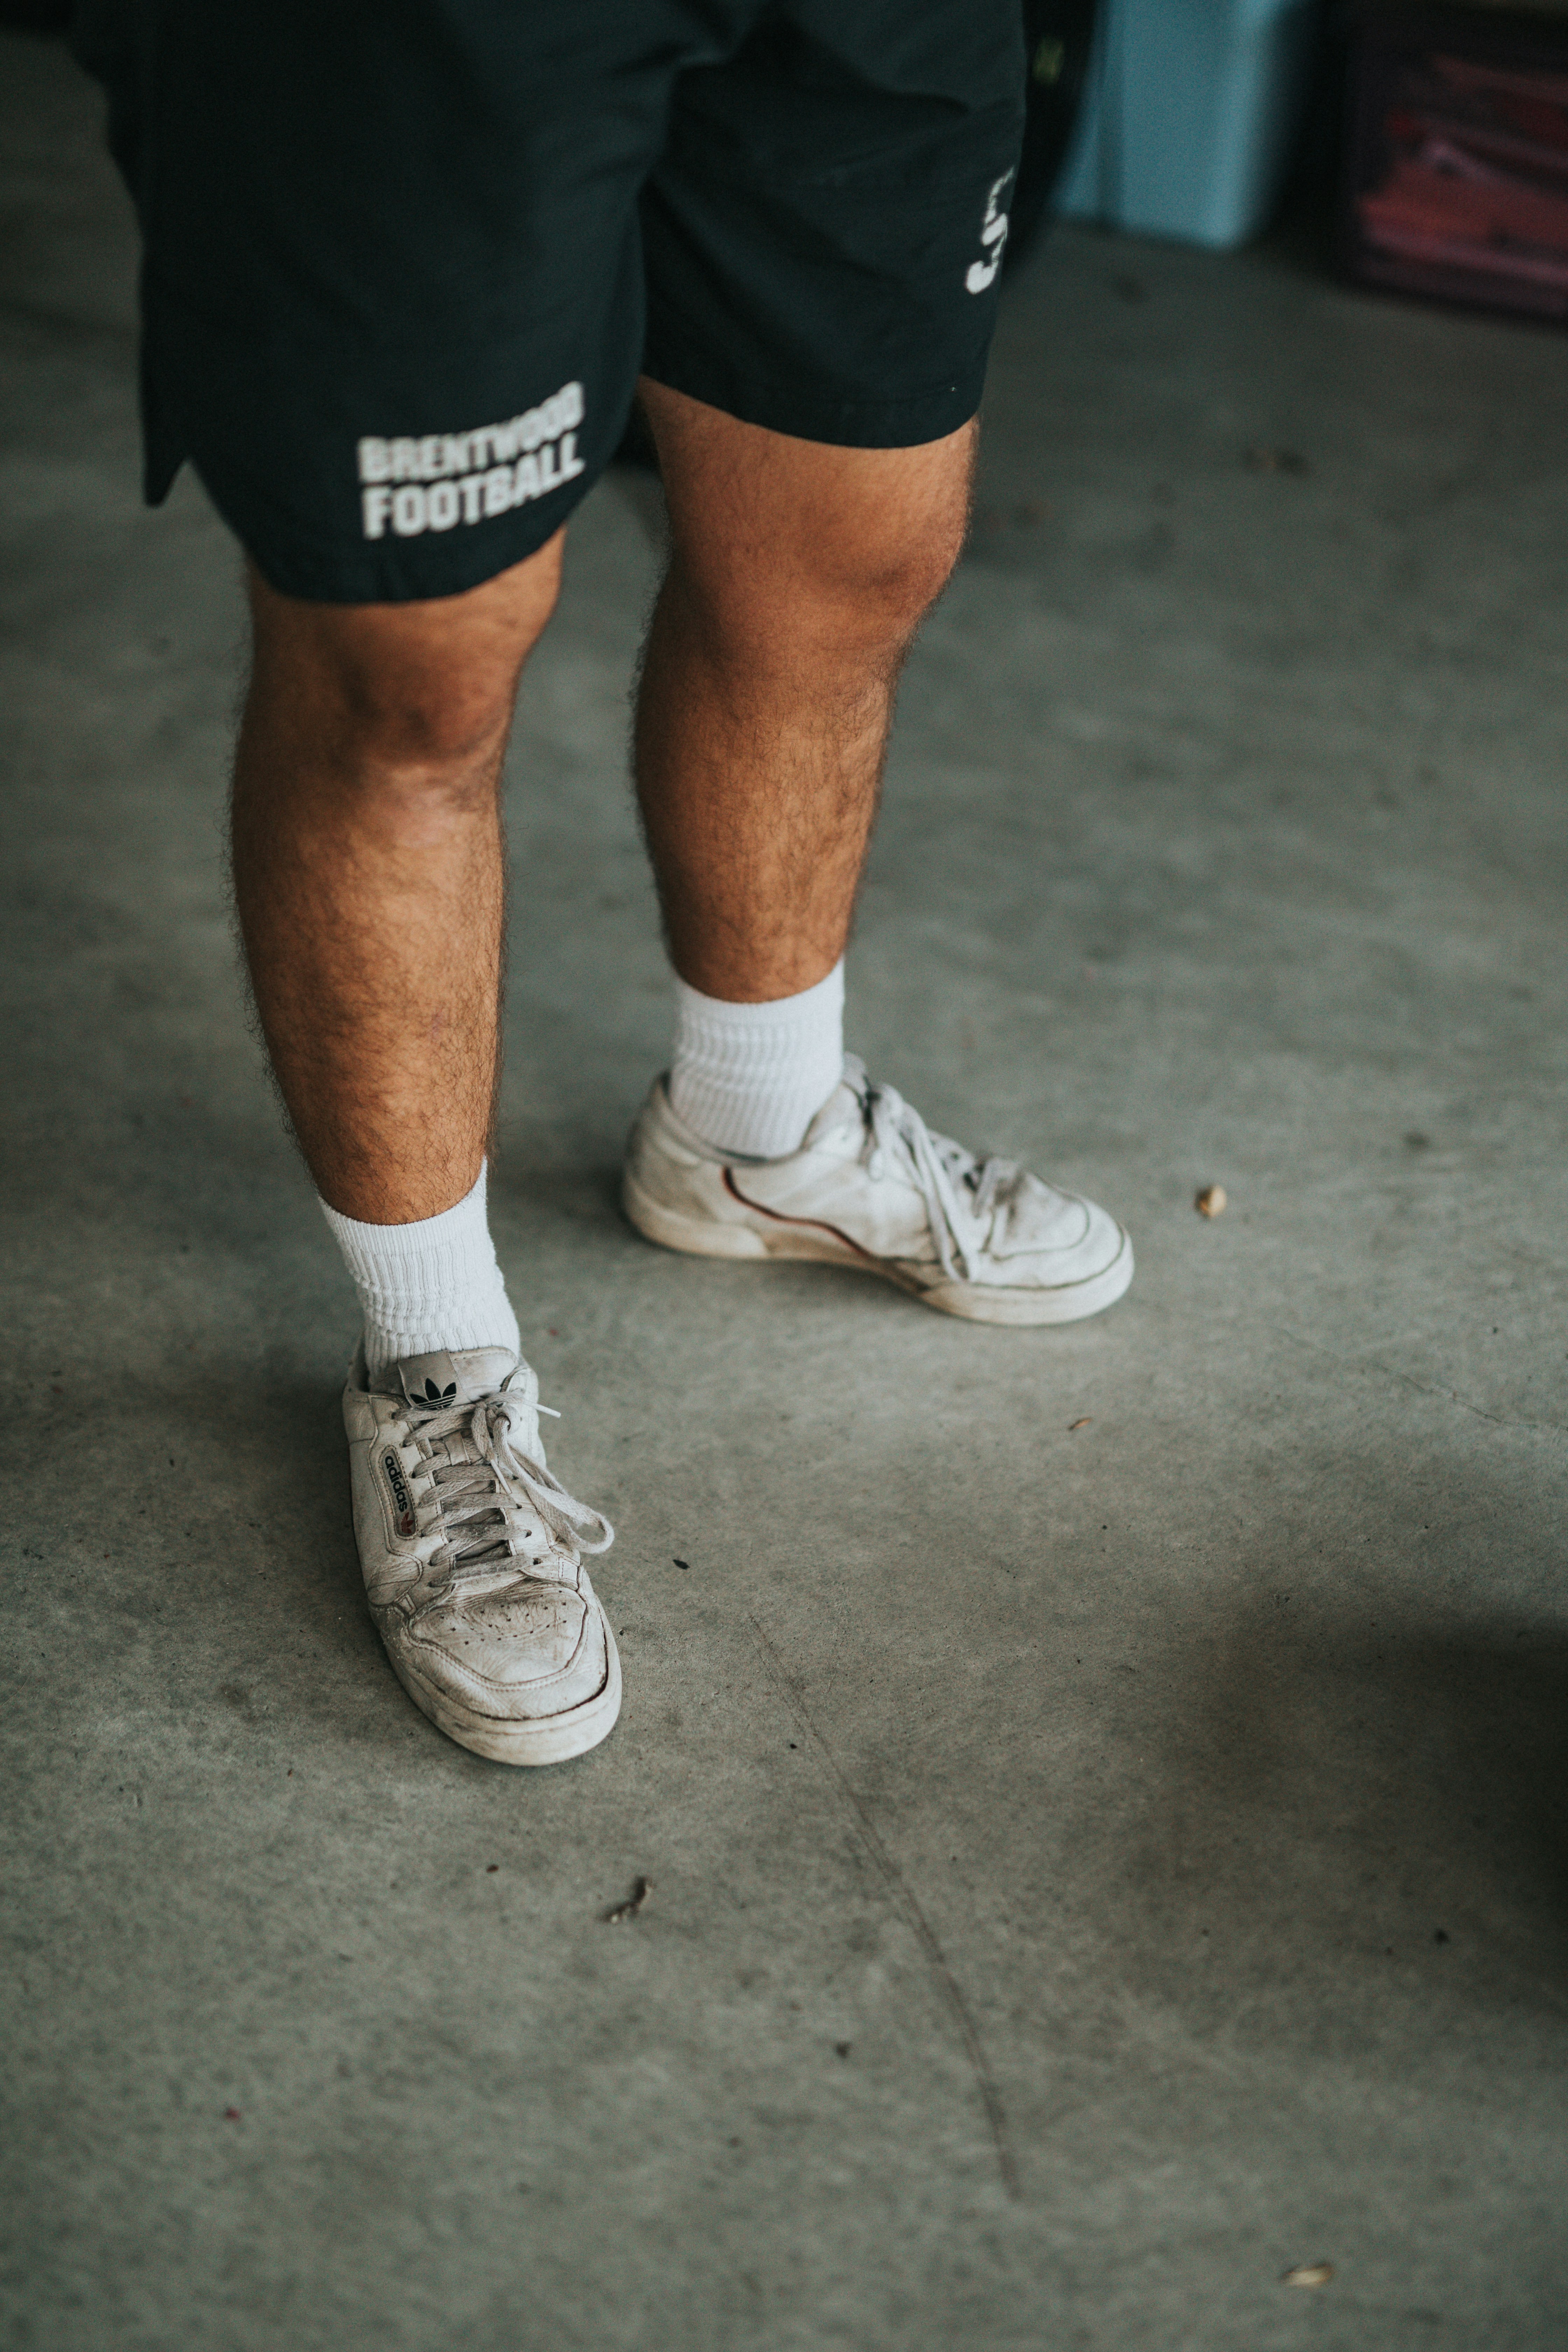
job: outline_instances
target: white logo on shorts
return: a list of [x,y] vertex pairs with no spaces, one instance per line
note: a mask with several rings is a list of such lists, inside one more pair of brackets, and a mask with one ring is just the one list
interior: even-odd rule
[[997,277],[1009,228],[1008,214],[999,210],[999,201],[1016,175],[1010,171],[992,185],[979,237],[988,257],[971,264],[964,279],[967,291],[978,295],[990,286]]
[[490,519],[544,496],[586,471],[576,452],[576,431],[585,413],[582,383],[568,383],[547,401],[503,424],[417,438],[361,437],[357,451],[364,537],[384,537],[389,520],[394,534],[407,537]]

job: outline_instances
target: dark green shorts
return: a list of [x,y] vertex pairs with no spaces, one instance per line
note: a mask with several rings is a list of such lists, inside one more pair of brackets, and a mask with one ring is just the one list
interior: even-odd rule
[[87,0],[77,25],[77,52],[110,89],[111,141],[137,202],[144,235],[143,383],[147,497],[158,502],[187,457],[266,578],[286,594],[338,602],[399,600],[458,593],[530,555],[566,520],[617,446],[638,371],[740,418],[806,439],[861,446],[915,446],[955,430],[976,410],[994,320],[1008,191],[1021,138],[1024,74],[1018,0]]

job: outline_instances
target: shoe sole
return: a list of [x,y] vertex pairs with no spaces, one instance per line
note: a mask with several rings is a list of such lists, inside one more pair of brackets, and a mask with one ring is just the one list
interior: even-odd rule
[[1047,1291],[1001,1288],[945,1279],[928,1285],[891,1263],[854,1254],[817,1228],[781,1223],[776,1232],[738,1223],[719,1223],[681,1215],[655,1202],[628,1173],[623,1179],[622,1204],[630,1223],[649,1241],[682,1254],[733,1260],[786,1260],[821,1263],[882,1277],[930,1307],[964,1319],[1016,1327],[1068,1323],[1101,1312],[1123,1296],[1133,1279],[1134,1265],[1131,1239],[1121,1227],[1119,1253],[1107,1267],[1080,1283]]
[[622,1675],[616,1639],[605,1617],[605,1625],[608,1664],[605,1682],[597,1694],[562,1714],[546,1718],[508,1720],[488,1717],[467,1707],[422,1681],[388,1648],[388,1659],[409,1697],[454,1742],[489,1760],[520,1767],[543,1766],[568,1760],[592,1749],[607,1737],[618,1717],[622,1698]]

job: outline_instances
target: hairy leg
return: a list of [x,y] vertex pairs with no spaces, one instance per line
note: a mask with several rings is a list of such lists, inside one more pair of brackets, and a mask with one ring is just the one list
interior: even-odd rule
[[562,550],[561,534],[527,562],[462,596],[404,604],[336,607],[284,598],[250,575],[255,662],[237,748],[233,798],[233,868],[236,902],[260,1022],[283,1098],[321,1196],[342,1213],[370,1223],[404,1223],[440,1213],[471,1190],[487,1150],[497,1081],[504,898],[499,779],[521,668],[554,606]]
[[657,440],[670,513],[673,557],[649,629],[635,730],[638,794],[676,970],[696,990],[732,1003],[762,1003],[797,993],[824,978],[842,956],[878,798],[899,670],[916,628],[949,575],[965,531],[975,434],[973,425],[939,442],[904,450],[849,449],[771,434],[646,380],[641,389]]

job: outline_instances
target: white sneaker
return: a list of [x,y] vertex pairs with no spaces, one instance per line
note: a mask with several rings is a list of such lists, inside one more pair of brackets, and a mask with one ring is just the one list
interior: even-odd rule
[[893,1088],[871,1086],[858,1057],[846,1056],[843,1081],[810,1126],[800,1150],[781,1160],[759,1160],[717,1150],[697,1137],[672,1109],[664,1078],[657,1081],[630,1135],[622,1190],[626,1213],[641,1233],[668,1247],[712,1257],[816,1259],[881,1275],[944,1313],[1008,1325],[1067,1322],[1097,1313],[1122,1296],[1133,1277],[1133,1255],[1126,1231],[1094,1203],[1056,1190],[1008,1160],[976,1158],[949,1138],[934,1134]]
[[580,1557],[608,1549],[614,1531],[601,1515],[570,1496],[547,1469],[539,1433],[536,1373],[508,1349],[487,1349],[405,1358],[371,1389],[360,1351],[343,1393],[355,1529],[370,1605],[395,1670],[416,1704],[457,1742],[490,1759],[521,1765],[550,1764],[584,1752],[607,1736],[620,1710],[621,1672],[615,1640]]

